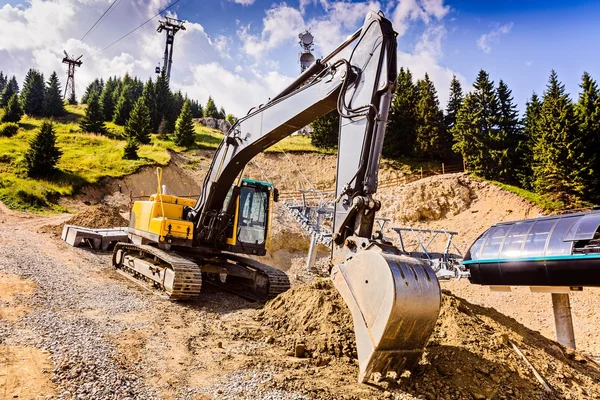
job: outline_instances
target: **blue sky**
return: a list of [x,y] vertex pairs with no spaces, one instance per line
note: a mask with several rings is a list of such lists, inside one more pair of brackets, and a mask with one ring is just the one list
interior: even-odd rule
[[[597,17],[600,13],[600,1],[507,1],[384,0],[374,1],[294,0],[279,2],[260,0],[180,0],[170,14],[187,21],[187,31],[176,34],[172,86],[204,102],[210,94],[229,112],[241,115],[249,108],[263,102],[289,83],[299,72],[297,34],[309,28],[315,37],[315,55],[319,57],[327,53],[361,25],[368,9],[382,9],[392,21],[398,33],[398,65],[410,68],[417,79],[428,72],[436,84],[442,105],[446,104],[449,80],[456,74],[468,91],[480,68],[487,70],[495,82],[502,78],[509,86],[521,110],[533,90],[542,95],[551,69],[555,69],[575,100],[579,90],[578,86],[583,70],[600,79]],[[154,68],[162,58],[165,36],[157,33],[158,17],[126,39],[98,54],[105,47],[176,0],[117,0],[112,11],[80,45],[76,43],[113,0],[0,0],[0,70],[17,76],[20,82],[30,65],[48,74],[56,69],[64,85],[65,71],[61,64],[63,48],[77,55],[83,54],[83,66],[76,72],[77,89],[80,96],[87,82],[98,76],[122,75],[127,72],[147,79],[154,76]]]

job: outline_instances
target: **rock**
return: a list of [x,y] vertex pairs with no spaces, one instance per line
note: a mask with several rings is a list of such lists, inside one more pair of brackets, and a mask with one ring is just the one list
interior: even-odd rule
[[294,352],[294,356],[298,358],[304,358],[306,352],[306,348],[304,344],[303,343],[299,343],[295,345]]
[[270,336],[269,336],[265,339],[265,343],[269,344],[273,344],[275,341],[274,337]]
[[194,122],[212,129],[217,129],[226,134],[231,128],[231,124],[227,121],[223,119],[217,119],[210,117],[204,118],[198,118],[193,120]]
[[387,399],[392,398],[392,394],[388,391],[386,391],[383,393],[383,397]]
[[329,364],[331,360],[330,357],[326,357],[320,356],[317,358],[316,365],[318,367],[320,367],[325,366]]
[[221,341],[217,342],[217,348],[221,348],[222,350],[223,346],[223,345]]

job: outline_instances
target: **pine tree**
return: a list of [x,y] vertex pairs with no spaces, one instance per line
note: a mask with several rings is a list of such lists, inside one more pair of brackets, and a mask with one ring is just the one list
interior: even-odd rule
[[141,96],[148,110],[150,118],[150,125],[149,127],[150,131],[155,130],[158,125],[160,121],[158,119],[159,117],[157,109],[156,101],[155,86],[150,78],[145,85]]
[[481,163],[483,146],[479,137],[480,131],[478,127],[477,106],[475,98],[472,93],[467,94],[457,115],[456,122],[451,129],[454,141],[453,150],[457,153],[461,155],[465,163],[466,169],[479,175],[483,173]]
[[204,117],[207,117],[218,118],[219,114],[218,110],[211,96],[209,96],[207,103],[204,109]]
[[450,84],[450,93],[448,103],[446,108],[446,112],[444,120],[447,132],[451,132],[452,129],[456,122],[457,116],[460,109],[464,100],[464,96],[460,82],[454,74],[453,78]]
[[0,73],[0,95],[4,89],[5,85],[6,86],[8,79],[8,77],[3,74],[1,70]]
[[139,146],[137,142],[134,138],[128,138],[126,144],[124,148],[124,153],[123,157],[124,159],[135,160],[139,159],[139,155],[138,157],[137,152]]
[[134,104],[142,95],[144,87],[144,83],[139,79],[136,77],[134,77],[131,84],[132,88],[132,100]]
[[414,155],[423,156],[430,158],[444,159],[451,151],[448,147],[451,143],[446,140],[443,129],[443,114],[439,107],[439,102],[436,90],[433,83],[429,78],[428,74],[425,74],[425,78],[417,83],[418,98],[415,109],[416,125],[416,137]]
[[119,98],[115,106],[115,109],[113,117],[113,122],[119,125],[125,125],[129,117],[135,101],[134,98],[134,89],[131,83],[124,83],[121,89]]
[[89,98],[91,94],[91,93],[95,92],[98,96],[102,93],[104,86],[104,82],[100,79],[96,79],[90,83],[86,88],[85,92],[81,99],[81,104],[87,104]]
[[394,98],[390,108],[389,121],[384,142],[383,154],[387,157],[396,158],[403,155],[410,155],[414,146],[416,132],[416,120],[415,109],[417,101],[417,89],[412,79],[412,75],[409,69],[400,68],[397,80],[397,85]]
[[104,121],[100,106],[99,100],[96,92],[92,92],[89,97],[85,115],[80,123],[80,127],[83,132],[94,133],[101,134],[106,132],[106,128],[104,124]]
[[44,106],[45,84],[43,76],[40,72],[34,69],[30,69],[26,75],[21,96],[21,104],[24,113],[31,116],[43,116],[44,112]]
[[219,110],[219,119],[225,119],[227,114],[226,114],[225,110],[223,106],[221,106]]
[[61,89],[57,74],[53,72],[47,84],[45,96],[44,114],[48,117],[57,117],[65,115],[65,110],[63,100],[61,94]]
[[338,144],[339,130],[339,116],[338,111],[334,110],[324,116],[313,121],[311,125],[313,129],[311,136],[311,143],[316,147],[326,149],[332,149],[337,148]]
[[181,113],[183,106],[184,103],[187,98],[183,96],[182,92],[180,91],[176,91],[178,92],[173,93],[172,98],[173,108],[172,113],[173,111],[174,118],[172,117],[171,119],[175,120],[178,118]]
[[70,93],[67,101],[69,105],[78,105],[77,100],[76,98],[74,88]]
[[553,69],[543,99],[540,116],[539,135],[534,147],[534,163],[533,168],[534,180],[533,185],[536,192],[549,195],[567,204],[577,204],[585,193],[586,179],[591,169],[584,157],[584,146],[579,137],[578,127],[573,104],[565,90],[564,86],[558,79],[557,73]]
[[50,175],[54,170],[62,154],[61,150],[56,147],[56,138],[53,125],[49,121],[44,121],[39,131],[30,143],[30,146],[25,155],[25,163],[28,175],[31,177],[42,177]]
[[196,100],[190,100],[190,105],[192,113],[193,118],[202,118],[203,116],[203,111],[202,107],[198,101]]
[[113,97],[114,93],[118,86],[118,79],[115,77],[110,77],[106,82],[99,98],[99,100],[101,107],[104,122],[105,121],[111,121],[114,114],[115,102],[114,104]]
[[143,144],[149,144],[151,140],[150,133],[150,116],[148,108],[145,103],[144,98],[140,97],[136,102],[130,114],[130,116],[125,126],[125,135],[127,138]]
[[20,121],[22,117],[23,113],[20,104],[19,99],[17,94],[15,93],[10,99],[0,122],[11,122],[16,123]]
[[232,114],[227,114],[226,118],[224,119],[228,122],[233,126],[237,121],[239,119]]
[[[473,86],[474,90],[470,95],[470,101],[462,117],[457,117],[457,123],[452,130],[455,141],[455,149],[459,149],[469,169],[479,175],[489,179],[498,179],[499,172],[503,167],[497,163],[502,159],[502,149],[498,136],[500,113],[500,107],[493,81],[489,80],[489,75],[481,69]],[[466,131],[461,132],[462,128]],[[462,107],[465,108],[465,102]]]
[[163,125],[165,131],[171,131],[169,127],[173,124],[169,119],[172,113],[172,97],[168,81],[164,69],[157,78],[155,86],[155,94],[158,116],[157,120],[159,124],[153,128],[160,134],[163,134],[159,128]]
[[189,101],[187,99],[183,105],[181,113],[178,118],[176,124],[174,135],[175,143],[178,145],[187,147],[191,146],[194,142],[195,138],[194,137],[195,133],[194,124],[192,120],[192,115]]
[[15,76],[13,76],[7,83],[4,88],[0,96],[0,107],[5,107],[8,103],[8,102],[13,95],[14,94],[19,94],[19,87]]
[[519,165],[516,169],[518,179],[521,186],[530,191],[533,187],[533,166],[534,162],[533,151],[535,144],[538,139],[541,108],[541,103],[539,98],[536,93],[533,93],[531,98],[526,104],[526,109],[524,118],[522,123],[523,127],[523,139],[521,142],[517,153],[520,157]]
[[499,103],[499,117],[497,135],[493,139],[494,145],[493,162],[497,162],[497,169],[496,176],[498,180],[509,183],[514,184],[518,182],[516,169],[519,164],[520,156],[517,151],[520,149],[523,139],[521,123],[518,114],[517,107],[513,102],[512,92],[504,82],[500,79],[497,90],[497,94]]
[[597,153],[600,149],[600,93],[596,81],[586,72],[584,72],[580,86],[582,90],[579,97],[575,110],[579,128],[579,139],[583,145],[584,153],[582,157],[591,170],[589,173],[584,173],[584,176],[587,181],[585,190],[583,194],[584,198],[596,202],[600,202],[600,188],[598,187],[600,183],[600,154]]

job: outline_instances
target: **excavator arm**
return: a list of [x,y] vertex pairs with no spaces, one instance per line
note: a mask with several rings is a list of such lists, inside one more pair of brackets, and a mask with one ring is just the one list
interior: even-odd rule
[[[234,212],[233,200],[225,204],[230,189],[245,167],[255,156],[330,111],[337,110],[340,120],[331,279],[351,311],[355,329],[360,370],[359,381],[364,382],[375,373],[400,372],[411,369],[419,361],[437,320],[441,300],[439,284],[433,272],[427,265],[406,255],[389,243],[372,238],[373,224],[381,203],[372,197],[377,191],[379,162],[397,73],[396,58],[396,35],[390,22],[379,13],[370,12],[366,17],[363,27],[328,56],[312,65],[291,85],[264,105],[252,110],[232,127],[217,150],[205,180],[202,192],[195,206],[184,209],[184,218],[195,223],[194,244],[201,246],[218,246]],[[351,51],[348,60],[341,57],[342,51]]]
[[[337,193],[340,198],[336,205],[335,230],[338,245],[342,243],[344,238],[355,233],[364,237],[370,237],[373,226],[373,215],[360,215],[353,203],[376,192],[379,161],[387,121],[387,117],[397,73],[396,60],[396,36],[390,22],[377,13],[372,12],[367,15],[364,26],[323,60],[318,60],[287,88],[267,103],[251,111],[231,128],[217,150],[204,182],[203,189],[195,207],[187,209],[187,219],[196,223],[196,244],[213,244],[222,239],[220,235],[231,217],[231,207],[224,203],[230,189],[245,167],[255,156],[320,117],[336,109],[340,115],[340,137],[337,174]],[[347,50],[354,41],[349,60],[335,58],[342,50]]]

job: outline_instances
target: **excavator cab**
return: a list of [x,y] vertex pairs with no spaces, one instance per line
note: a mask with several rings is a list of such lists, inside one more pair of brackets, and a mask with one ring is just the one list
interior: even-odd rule
[[235,211],[227,227],[224,249],[236,253],[259,255],[265,255],[267,243],[270,235],[271,221],[271,211],[273,202],[277,200],[278,193],[273,184],[255,180],[243,178],[238,186],[233,185],[229,192],[224,204],[227,208],[235,195]]

